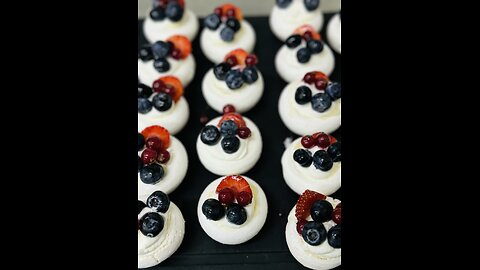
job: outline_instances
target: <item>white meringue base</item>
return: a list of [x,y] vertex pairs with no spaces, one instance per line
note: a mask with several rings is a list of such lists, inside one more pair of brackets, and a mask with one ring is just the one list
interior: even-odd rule
[[218,195],[215,191],[218,184],[226,177],[222,176],[209,184],[202,193],[199,200],[197,208],[197,213],[200,224],[203,230],[214,240],[220,243],[230,245],[235,245],[243,243],[253,238],[261,229],[265,223],[268,211],[268,203],[264,192],[260,186],[253,180],[245,176],[243,176],[247,181],[252,189],[253,195],[252,203],[244,207],[247,213],[247,220],[241,225],[231,224],[226,218],[226,216],[216,221],[207,219],[202,212],[202,206],[205,200],[211,198],[218,199]]
[[[171,135],[174,135],[181,131],[186,124],[188,120],[189,116],[189,108],[187,100],[182,96],[177,102],[173,102],[171,107],[168,111],[161,112],[152,107],[152,109],[149,113],[145,114],[138,113],[138,130],[142,130],[150,126],[155,125],[159,125],[165,128],[169,131]],[[154,95],[153,95],[148,99],[151,101]]]
[[150,9],[146,17],[143,26],[143,30],[145,38],[151,43],[153,43],[159,40],[164,40],[173,35],[183,35],[189,38],[190,41],[193,41],[196,36],[198,32],[199,26],[199,22],[197,17],[192,11],[187,9],[184,14],[181,20],[177,22],[172,21],[167,18],[161,21],[154,21],[149,17]]
[[232,90],[227,85],[225,81],[218,80],[215,76],[212,67],[205,75],[202,82],[202,92],[207,104],[219,113],[223,113],[223,107],[227,104],[232,104],[238,113],[243,113],[249,110],[255,106],[261,98],[264,90],[264,81],[261,73],[258,69],[258,80],[252,84],[244,83],[241,88]]
[[337,14],[332,17],[327,26],[327,38],[330,45],[337,53],[341,54],[341,23],[340,16],[341,15]]
[[181,81],[183,88],[187,87],[192,80],[194,76],[196,67],[196,63],[194,58],[191,53],[187,58],[178,60],[173,59],[172,57],[168,57],[167,60],[170,64],[170,68],[167,72],[161,73],[156,70],[153,65],[153,60],[148,61],[144,62],[140,59],[138,59],[138,77],[140,80],[140,82],[152,87],[154,81],[162,77],[171,75],[177,77]]
[[286,8],[281,8],[276,5],[275,4],[270,14],[269,21],[270,27],[275,36],[280,40],[285,41],[295,30],[297,28],[305,24],[309,24],[314,28],[316,32],[320,32],[323,25],[324,19],[321,9],[319,8],[313,11],[308,11],[305,7],[303,1],[294,1]]
[[[158,183],[154,184],[146,184],[142,182],[140,178],[140,174],[138,172],[138,198],[145,201],[147,197],[155,191],[159,190],[167,194],[173,192],[181,183],[185,177],[187,172],[188,164],[188,158],[186,150],[182,143],[179,140],[172,136],[170,136],[170,145],[167,150],[170,154],[170,160],[165,164],[161,164],[164,170],[164,176]],[[141,153],[139,150],[139,157]]]
[[241,48],[250,53],[253,51],[255,44],[256,39],[256,35],[254,30],[250,23],[244,19],[245,20],[240,21],[241,27],[234,35],[234,39],[230,42],[223,41],[220,36],[220,32],[224,27],[223,23],[217,30],[213,31],[205,27],[201,33],[200,40],[200,44],[202,51],[207,58],[212,62],[216,64],[223,62],[224,57],[232,50]]
[[[243,116],[243,118],[247,126],[251,131],[251,136],[245,140],[240,138],[240,146],[236,153],[229,154],[224,152],[221,146],[221,141],[223,137],[214,145],[208,145],[203,143],[200,138],[200,133],[197,139],[196,147],[201,164],[209,171],[218,175],[226,175],[241,174],[250,170],[258,161],[261,155],[263,143],[260,131],[256,125],[249,119]],[[212,125],[216,126],[221,118],[222,117],[217,117],[207,123],[206,125]]]

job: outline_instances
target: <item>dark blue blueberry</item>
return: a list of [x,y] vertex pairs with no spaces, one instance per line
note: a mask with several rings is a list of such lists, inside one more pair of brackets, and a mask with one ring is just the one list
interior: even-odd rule
[[156,163],[152,163],[141,168],[140,171],[140,178],[143,183],[148,184],[154,184],[161,180],[164,174],[164,170],[163,170],[162,166]]
[[321,222],[313,221],[308,221],[304,226],[302,232],[302,236],[305,242],[313,246],[317,246],[324,242],[327,238],[327,234],[326,230],[324,226]]
[[138,211],[137,215],[141,213],[140,212],[146,207],[146,204],[142,201],[138,200]]
[[167,17],[172,21],[180,21],[183,15],[184,11],[184,10],[180,5],[178,2],[169,2],[167,6],[165,12]]
[[220,133],[225,136],[228,135],[235,135],[237,131],[238,127],[236,123],[232,120],[225,120],[227,121],[223,121],[220,127]]
[[137,151],[141,151],[144,147],[145,143],[145,139],[143,135],[140,133],[138,133],[138,142]]
[[307,103],[311,101],[312,97],[312,92],[310,88],[306,86],[302,86],[298,87],[295,93],[295,100],[297,103],[302,105]]
[[165,93],[159,93],[155,95],[152,100],[153,106],[159,111],[167,111],[172,105],[172,100],[171,96]]
[[338,162],[341,161],[341,143],[337,141],[328,147],[327,152],[334,162]]
[[234,224],[239,225],[243,224],[247,219],[247,215],[246,211],[243,207],[236,203],[232,203],[227,207],[226,214],[227,221]]
[[228,27],[225,27],[221,30],[220,35],[221,39],[224,41],[229,42],[233,41],[235,32],[234,30]]
[[305,167],[309,167],[312,163],[313,160],[310,151],[309,151],[305,149],[298,149],[294,152],[293,157],[293,159],[302,166]]
[[333,82],[333,83],[328,84],[325,90],[326,93],[334,100],[340,99],[341,97],[341,84],[337,82]]
[[322,42],[318,40],[311,39],[307,41],[307,47],[310,51],[313,54],[317,54],[323,51],[324,46]]
[[230,28],[235,32],[237,32],[240,28],[241,27],[240,23],[237,19],[233,18],[228,18],[225,24],[226,24],[226,26]]
[[307,10],[312,11],[318,8],[319,4],[320,4],[320,0],[304,0],[304,3]]
[[334,248],[341,248],[341,225],[338,224],[338,225],[333,226],[328,232],[328,244]]
[[257,81],[258,79],[258,75],[257,71],[255,67],[245,67],[242,73],[243,79],[247,84],[251,84]]
[[289,6],[291,4],[292,0],[276,0],[276,2],[277,6],[281,8],[285,8]]
[[296,34],[295,34],[288,37],[285,42],[286,46],[290,48],[295,48],[301,44],[302,38],[300,35]]
[[230,65],[224,62],[222,62],[215,66],[213,70],[215,77],[219,80],[225,80],[225,78],[227,74],[228,71],[230,71]]
[[333,165],[333,161],[326,151],[322,150],[319,150],[315,152],[313,156],[313,163],[316,168],[322,171],[327,171],[331,169]]
[[140,220],[140,226],[139,231],[140,229],[141,233],[148,237],[154,237],[158,235],[163,229],[164,225],[164,221],[162,216],[158,213],[154,212],[149,212],[144,215]]
[[172,47],[173,49],[172,43],[161,41],[157,41],[151,45],[151,49],[153,54],[154,59],[166,58],[171,53]]
[[202,212],[205,216],[208,219],[216,221],[217,220],[221,219],[225,214],[225,209],[224,207],[218,200],[214,199],[207,199],[202,205]]
[[229,154],[236,152],[239,148],[240,144],[240,140],[234,135],[227,135],[221,140],[221,144],[223,151]]
[[318,112],[324,112],[331,107],[332,101],[329,95],[325,93],[318,93],[313,96],[312,97],[311,103],[312,105],[312,109]]
[[202,142],[208,145],[213,145],[217,143],[220,138],[221,137],[220,132],[216,126],[210,125],[206,125],[201,131],[201,133],[200,138]]
[[297,58],[300,63],[306,63],[310,60],[311,54],[308,48],[302,48],[297,51]]
[[205,27],[206,27],[211,30],[216,30],[219,26],[221,24],[221,20],[219,16],[217,14],[213,13],[209,15],[204,19],[204,23]]
[[141,47],[138,52],[138,58],[140,58],[143,62],[148,61],[153,59],[153,53],[151,48],[150,45],[145,45]]
[[149,14],[150,18],[154,21],[160,21],[164,19],[165,19],[166,15],[165,13],[165,9],[161,7],[158,6],[151,10]]
[[228,71],[226,76],[225,79],[227,86],[231,89],[236,89],[240,88],[243,84],[242,72],[238,69],[234,69],[229,71]]
[[138,83],[138,93],[137,97],[149,98],[153,92],[152,88],[142,83]]
[[146,201],[146,205],[150,208],[153,209],[158,212],[165,213],[166,213],[169,208],[170,202],[168,195],[161,191],[155,191],[148,197]]
[[333,210],[333,206],[328,201],[324,200],[318,200],[313,203],[310,210],[310,214],[313,220],[316,221],[321,222],[325,222],[332,219],[331,218]]
[[160,58],[155,60],[154,61],[154,67],[158,72],[162,73],[166,72],[170,69],[170,65],[166,58]]
[[150,101],[148,99],[144,98],[138,98],[138,113],[145,114],[151,111],[152,107],[152,105]]
[[140,170],[143,166],[143,162],[141,158],[137,155],[138,159],[138,167],[137,171],[141,171]]

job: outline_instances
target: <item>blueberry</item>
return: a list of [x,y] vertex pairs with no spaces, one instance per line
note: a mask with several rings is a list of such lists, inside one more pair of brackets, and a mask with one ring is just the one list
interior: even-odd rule
[[341,248],[341,225],[338,224],[338,225],[333,226],[328,232],[328,244],[334,248]]
[[175,22],[180,21],[183,15],[184,11],[183,9],[178,2],[170,2],[167,6],[165,11],[166,15],[170,20]]
[[228,27],[225,27],[221,30],[220,35],[221,39],[224,41],[229,42],[233,41],[235,32],[234,30]]
[[143,135],[140,133],[138,133],[138,142],[137,151],[141,151],[144,147],[145,143],[145,139]]
[[140,172],[140,178],[143,183],[148,184],[154,184],[161,180],[164,174],[164,171],[161,165],[154,163],[141,167]]
[[332,103],[332,101],[329,95],[325,93],[318,93],[313,96],[311,101],[312,109],[318,112],[323,112],[330,108]]
[[213,145],[217,143],[220,138],[220,132],[216,126],[210,125],[206,125],[201,131],[201,133],[200,138],[202,142],[208,145]]
[[223,121],[220,127],[220,133],[225,136],[228,135],[235,135],[237,131],[238,127],[236,123],[232,120],[225,120],[227,121]]
[[152,88],[142,83],[138,83],[138,93],[137,97],[149,98],[153,92]]
[[146,204],[142,201],[138,200],[138,211],[137,215],[141,213],[140,212],[146,207]]
[[152,105],[150,101],[148,99],[144,98],[138,98],[138,113],[145,114],[151,111],[152,107]]
[[154,59],[166,58],[171,52],[171,51],[173,47],[171,43],[162,41],[157,41],[151,45],[151,49],[153,54]]
[[160,58],[155,60],[154,61],[154,67],[158,72],[162,73],[166,72],[170,69],[170,65],[166,58]]
[[164,19],[165,19],[166,15],[165,13],[165,9],[161,7],[158,6],[151,10],[149,14],[150,18],[154,21],[160,21]]
[[324,46],[322,42],[318,40],[311,39],[307,41],[307,47],[310,51],[313,54],[317,54],[323,51]]
[[326,93],[334,100],[340,99],[341,97],[341,84],[337,82],[333,82],[333,83],[328,84],[325,90]]
[[237,19],[233,18],[228,18],[225,24],[226,24],[226,26],[230,28],[235,32],[237,32],[240,28],[241,27],[240,23]]
[[138,52],[138,56],[143,62],[148,61],[153,59],[153,53],[151,47],[149,45],[145,45],[141,47]]
[[225,78],[227,74],[228,71],[230,71],[230,65],[224,62],[222,62],[214,67],[213,71],[215,76],[218,80],[225,80]]
[[211,30],[216,30],[219,26],[221,24],[221,20],[219,16],[217,14],[213,13],[209,15],[204,19],[204,23],[205,27],[206,27]]
[[289,6],[291,4],[292,0],[276,0],[276,2],[277,6],[281,8],[285,8]]
[[307,10],[312,11],[318,8],[319,4],[320,1],[318,0],[304,0],[304,3]]
[[251,84],[257,81],[258,79],[258,75],[257,71],[255,67],[247,67],[243,69],[242,75],[243,79],[246,83]]
[[313,163],[316,168],[322,171],[327,171],[331,169],[333,165],[333,161],[326,151],[322,150],[319,150],[315,152],[313,156]]
[[337,162],[341,161],[341,143],[337,141],[328,147],[327,152],[333,161],[333,162]]
[[302,40],[302,37],[300,35],[296,34],[295,34],[288,37],[285,42],[286,46],[290,48],[294,48],[300,45]]
[[225,79],[227,86],[231,89],[236,89],[240,88],[243,84],[242,72],[238,69],[234,69],[227,72]]
[[295,93],[295,100],[297,103],[302,105],[307,103],[311,101],[312,97],[312,92],[310,88],[306,86],[302,86],[298,87]]
[[170,202],[168,195],[161,191],[155,191],[148,197],[146,201],[146,205],[150,208],[153,209],[158,212],[165,213],[166,213],[169,208]]
[[155,95],[152,100],[153,106],[159,111],[166,111],[171,108],[172,104],[172,100],[171,96],[165,93],[159,93]]
[[246,220],[247,219],[247,215],[246,211],[243,207],[236,203],[232,203],[227,207],[226,214],[227,221],[234,224],[239,225],[243,224]]
[[297,51],[297,58],[300,63],[306,63],[310,60],[311,54],[308,48],[302,48]]
[[312,163],[313,160],[310,151],[303,149],[298,149],[294,152],[293,157],[293,159],[303,167],[309,167]]
[[202,212],[205,216],[208,219],[216,221],[217,220],[221,219],[225,214],[225,209],[224,207],[218,200],[214,199],[208,199],[203,203],[202,208]]
[[310,210],[310,214],[313,220],[319,222],[325,222],[332,219],[331,218],[333,210],[333,206],[328,201],[324,200],[318,200],[313,203]]
[[155,212],[149,212],[144,215],[140,220],[140,228],[141,233],[148,237],[154,237],[158,235],[163,229],[164,226],[164,222],[163,217],[159,214]]
[[317,246],[324,242],[325,241],[327,237],[327,233],[325,228],[323,224],[319,222],[313,221],[308,221],[304,226],[302,232],[302,236],[305,242],[313,246]]
[[232,135],[227,135],[221,140],[221,144],[223,151],[229,154],[236,152],[239,148],[240,144],[240,141],[236,136]]
[[138,167],[137,171],[141,171],[140,170],[143,166],[143,162],[141,158],[138,156],[137,155],[138,159]]

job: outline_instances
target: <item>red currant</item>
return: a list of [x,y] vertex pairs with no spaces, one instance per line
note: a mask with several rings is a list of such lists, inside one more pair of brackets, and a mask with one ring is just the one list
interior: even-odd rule
[[322,133],[318,136],[316,144],[321,148],[327,148],[330,144],[330,140],[329,135],[325,134],[326,133]]
[[176,90],[174,86],[170,85],[164,85],[166,86],[162,89],[163,91],[161,92],[163,92],[171,96],[171,97],[175,96]]
[[161,138],[156,137],[152,137],[148,139],[147,138],[146,144],[145,142],[146,147],[157,152],[162,148],[162,143],[160,139]]
[[250,137],[251,133],[251,130],[247,127],[240,127],[242,128],[238,128],[237,131],[238,136],[242,139],[246,139],[246,138]]
[[303,229],[304,225],[308,222],[305,220],[301,220],[297,221],[296,227],[297,231],[301,236]]
[[232,67],[237,65],[238,63],[237,58],[233,55],[229,56],[225,61],[226,63]]
[[315,87],[319,90],[325,90],[326,86],[327,86],[328,82],[327,80],[323,78],[319,78],[319,79],[315,81]]
[[301,142],[302,146],[306,148],[311,148],[316,144],[316,140],[311,136],[307,135],[302,137]]
[[303,38],[307,41],[313,38],[313,35],[311,31],[307,31],[303,34]]
[[222,8],[218,7],[214,9],[214,13],[220,17],[222,16]]
[[237,195],[237,203],[241,206],[245,206],[251,203],[252,201],[252,196],[249,192],[243,191]]
[[154,82],[152,86],[153,90],[156,92],[162,92],[164,87],[165,87],[165,83],[159,79],[155,81]]
[[161,149],[158,151],[158,155],[157,159],[159,163],[164,164],[168,162],[170,158],[170,153],[165,149]]
[[154,150],[147,148],[142,152],[141,157],[141,158],[144,164],[147,165],[152,163],[156,160],[157,156],[157,152]]
[[312,72],[310,72],[306,74],[305,75],[303,79],[304,82],[308,84],[313,84],[315,81],[315,74]]
[[235,16],[235,10],[233,9],[228,9],[226,13],[226,16],[229,18],[234,18]]
[[233,105],[229,104],[228,104],[224,106],[223,109],[223,114],[231,113],[236,111],[235,107]]
[[218,199],[220,203],[228,205],[234,202],[234,191],[229,188],[225,188],[221,190],[220,191],[218,194]]
[[173,57],[174,59],[179,60],[181,58],[181,54],[182,54],[180,49],[176,48],[174,48],[171,52],[172,59]]
[[333,210],[332,215],[332,219],[335,223],[340,224],[341,224],[341,208],[337,207]]
[[255,55],[251,54],[246,57],[245,62],[247,66],[255,66],[258,62],[257,57]]

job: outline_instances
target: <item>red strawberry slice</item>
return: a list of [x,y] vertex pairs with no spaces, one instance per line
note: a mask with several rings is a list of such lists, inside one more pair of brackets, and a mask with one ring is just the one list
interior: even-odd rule
[[224,114],[217,125],[217,127],[220,127],[223,122],[223,121],[232,120],[236,123],[238,128],[246,127],[246,124],[243,118],[239,113],[233,113],[235,112],[231,113]]
[[320,34],[315,31],[313,27],[307,24],[305,24],[295,29],[294,34],[298,34],[302,36],[303,37],[306,32],[310,32],[311,35],[313,39],[318,40],[322,39],[321,38]]
[[306,220],[307,218],[310,214],[310,209],[314,202],[319,200],[323,200],[327,197],[326,196],[317,192],[309,190],[305,190],[304,192],[299,198],[296,205],[295,214],[297,220]]
[[160,126],[156,125],[145,128],[141,133],[145,139],[145,141],[152,137],[157,137],[161,140],[162,144],[162,145],[165,149],[169,147],[170,143],[170,135],[168,130]]
[[180,35],[174,35],[170,37],[166,40],[171,42],[174,44],[174,48],[180,50],[180,58],[183,59],[189,56],[192,50],[191,42],[189,40],[186,36]]
[[246,62],[245,64],[246,59],[249,54],[245,50],[241,49],[235,49],[227,54],[224,58],[224,61],[227,62],[227,59],[232,56],[236,58],[237,64],[238,65],[240,65],[243,69],[246,65]]
[[174,101],[176,102],[183,96],[184,90],[182,85],[180,81],[177,77],[173,76],[165,76],[158,79],[158,80],[162,81],[165,85],[166,86],[170,86],[174,88],[174,90],[168,89],[168,91],[167,92],[165,88],[163,92],[169,93],[173,93],[171,95]]
[[225,188],[229,188],[234,192],[235,198],[241,192],[246,192],[253,196],[252,190],[251,189],[246,179],[239,175],[232,175],[224,178],[217,187],[216,190],[217,193],[221,191],[221,190]]
[[233,12],[234,17],[238,20],[242,20],[243,18],[243,14],[240,8],[237,7],[230,3],[227,3],[219,7],[222,9],[222,17],[226,18],[224,19],[228,18],[228,15],[231,15]]

